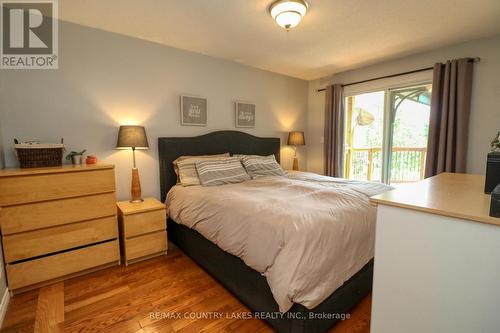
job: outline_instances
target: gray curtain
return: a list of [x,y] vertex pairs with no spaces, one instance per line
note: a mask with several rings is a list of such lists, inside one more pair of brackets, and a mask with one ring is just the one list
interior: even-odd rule
[[444,172],[462,173],[466,171],[466,165],[468,142],[468,134],[473,68],[473,61],[469,58],[448,61],[444,64],[438,63],[434,65],[430,120],[429,125],[429,139],[428,143],[425,174],[425,178]]
[[325,173],[327,176],[342,177],[342,169],[344,150],[344,123],[343,100],[343,89],[341,84],[334,84],[336,85],[331,85],[326,88],[325,113],[324,146]]

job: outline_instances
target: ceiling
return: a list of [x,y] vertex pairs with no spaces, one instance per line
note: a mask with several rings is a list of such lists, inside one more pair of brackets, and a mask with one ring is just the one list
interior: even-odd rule
[[500,0],[309,0],[310,9],[299,26],[287,33],[275,23],[267,11],[273,0],[72,0],[59,2],[60,19],[71,22],[237,62],[250,66],[299,78],[309,80],[358,67],[473,39],[500,34]]

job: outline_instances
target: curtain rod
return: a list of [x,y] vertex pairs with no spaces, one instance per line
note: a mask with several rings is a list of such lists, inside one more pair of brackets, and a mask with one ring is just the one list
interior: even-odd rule
[[[343,87],[359,84],[373,81],[383,79],[395,77],[410,74],[426,71],[431,70],[434,68],[432,67],[426,67],[428,68],[423,68],[415,70],[388,75],[369,79],[359,81],[345,84],[342,84],[342,88]],[[473,62],[476,63],[480,61],[480,57],[475,57],[477,58],[469,58],[469,62]],[[321,88],[323,89],[318,89],[317,92],[325,91],[327,89],[325,88]]]

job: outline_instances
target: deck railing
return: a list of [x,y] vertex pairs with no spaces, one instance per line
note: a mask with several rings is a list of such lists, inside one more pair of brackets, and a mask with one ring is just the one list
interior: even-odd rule
[[[426,147],[393,147],[392,150],[390,183],[397,183],[412,182],[422,180],[424,177],[426,153]],[[345,175],[348,179],[376,181],[380,181],[380,178],[382,166],[382,152],[380,147],[373,147],[371,148],[348,148],[346,152],[346,162]]]

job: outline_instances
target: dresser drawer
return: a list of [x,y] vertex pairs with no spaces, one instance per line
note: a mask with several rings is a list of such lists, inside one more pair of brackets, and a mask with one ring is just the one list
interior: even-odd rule
[[166,230],[140,236],[129,239],[126,240],[125,251],[125,255],[127,261],[146,256],[157,253],[165,252],[167,249],[167,239]]
[[166,228],[166,210],[164,209],[135,214],[122,216],[122,218],[124,233],[124,237],[131,237],[156,231],[165,230]]
[[118,240],[108,242],[42,258],[15,264],[7,264],[6,269],[9,285],[9,289],[14,290],[49,280],[58,278],[81,271],[89,269],[114,262],[118,263],[119,259],[119,255]]
[[5,206],[43,201],[110,192],[114,192],[115,188],[114,169],[98,169],[75,172],[64,172],[49,174],[39,174],[24,176],[0,177],[0,206]]
[[118,238],[116,217],[112,216],[106,218],[74,223],[56,227],[28,232],[12,235],[3,236],[3,245],[5,262],[9,263],[20,260],[56,252],[103,241]]
[[115,192],[102,194],[50,201],[20,205],[4,207],[0,212],[0,223],[3,235],[6,235],[70,223],[103,217],[116,215],[115,198]]

